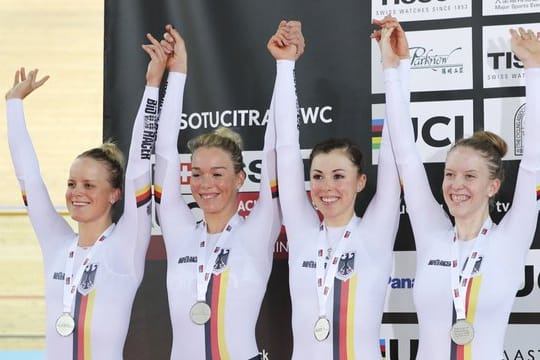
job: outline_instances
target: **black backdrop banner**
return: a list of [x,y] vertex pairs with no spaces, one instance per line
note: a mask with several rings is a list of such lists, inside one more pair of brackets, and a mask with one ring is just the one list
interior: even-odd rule
[[[316,143],[330,136],[349,137],[359,144],[366,158],[368,185],[358,200],[357,209],[360,215],[376,189],[376,132],[372,131],[377,106],[384,103],[384,94],[377,90],[376,68],[380,66],[370,38],[372,17],[382,18],[386,14],[398,16],[406,30],[418,34],[412,39],[423,46],[411,47],[413,76],[430,67],[428,76],[446,76],[445,81],[428,80],[425,86],[413,83],[413,121],[417,121],[419,140],[427,144],[444,144],[436,126],[451,123],[453,134],[491,127],[487,114],[491,99],[519,98],[524,96],[523,84],[488,83],[491,79],[511,76],[503,71],[519,70],[519,62],[506,52],[489,52],[492,46],[489,40],[497,26],[540,23],[540,0],[530,0],[528,10],[506,10],[490,4],[495,1],[433,0],[316,1],[300,0],[249,1],[245,0],[110,0],[105,3],[104,138],[113,138],[127,154],[132,125],[143,90],[148,59],[140,45],[147,42],[145,34],[152,33],[157,39],[163,35],[165,24],[173,24],[184,37],[188,51],[188,74],[184,98],[184,114],[178,148],[180,154],[187,153],[186,143],[192,137],[220,126],[231,127],[243,136],[248,162],[248,179],[242,199],[246,209],[257,197],[259,168],[257,156],[262,147],[266,120],[265,115],[270,103],[275,73],[275,62],[266,49],[266,43],[282,19],[300,19],[306,40],[306,51],[296,66],[297,88],[301,113],[301,148],[307,151]],[[165,284],[166,264],[161,238],[155,235],[147,257],[145,276],[134,304],[130,329],[124,352],[126,359],[166,359],[170,357],[171,333]],[[290,359],[292,340],[285,237],[281,236],[276,246],[274,265],[257,328],[258,342],[264,358]],[[413,268],[410,278],[414,281],[414,265],[408,256],[415,249],[405,205],[395,246],[396,254],[405,256],[396,260],[396,268]],[[417,332],[408,330],[405,336],[393,333],[387,340],[387,359],[414,356]],[[511,203],[518,161],[512,157],[505,163],[507,175],[494,216],[497,222]],[[382,324],[412,326],[417,322],[413,307],[387,305]],[[540,310],[534,311],[525,303],[511,315],[510,324],[523,322],[540,326]],[[444,160],[432,161],[424,159],[433,190],[441,203],[440,185]],[[532,249],[531,285],[527,282],[520,296],[540,298],[535,282],[540,266],[540,256]],[[439,39],[427,44],[438,33],[446,36],[449,44],[460,34],[465,34],[464,43],[437,54],[435,43],[445,43]],[[436,114],[439,102],[455,102],[465,107],[450,106],[454,112]],[[408,298],[398,303],[410,303],[410,285],[407,291],[394,296]],[[451,83],[463,75],[465,80],[457,85]],[[532,248],[540,249],[538,234]],[[424,109],[433,102],[434,114]],[[398,352],[398,341],[409,344],[410,349],[403,344]],[[509,6],[516,1],[503,0]],[[395,289],[390,278],[389,288]]]

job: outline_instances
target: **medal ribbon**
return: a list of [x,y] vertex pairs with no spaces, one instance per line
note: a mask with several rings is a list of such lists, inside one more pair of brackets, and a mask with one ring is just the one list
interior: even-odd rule
[[334,285],[334,278],[338,270],[339,262],[346,244],[346,240],[349,239],[352,233],[352,229],[356,228],[360,220],[357,216],[353,215],[353,216],[347,225],[341,237],[336,244],[335,250],[331,257],[330,261],[327,265],[325,254],[327,250],[326,241],[326,227],[324,223],[321,223],[317,240],[316,273],[317,290],[319,307],[319,317],[326,318],[326,304],[329,296]]
[[98,250],[104,242],[107,236],[109,236],[115,227],[114,222],[104,231],[92,247],[92,248],[81,263],[75,275],[73,277],[75,253],[77,246],[79,237],[76,238],[69,250],[65,268],[65,278],[63,296],[63,312],[71,314],[77,288],[83,276],[84,270]]
[[462,320],[466,319],[466,295],[469,282],[473,275],[474,267],[479,256],[481,248],[483,245],[493,224],[489,216],[488,217],[482,227],[475,244],[468,259],[465,269],[461,272],[462,265],[460,263],[459,256],[459,252],[457,240],[457,231],[454,227],[453,241],[451,249],[452,259],[451,272],[452,292],[454,305],[456,313],[456,320]]
[[207,237],[206,224],[204,221],[199,225],[200,229],[200,239],[197,260],[197,301],[205,302],[207,289],[216,260],[226,241],[232,232],[233,228],[238,225],[242,218],[236,213],[228,222],[224,230],[220,235],[205,265],[204,261],[207,257],[206,251],[207,243]]

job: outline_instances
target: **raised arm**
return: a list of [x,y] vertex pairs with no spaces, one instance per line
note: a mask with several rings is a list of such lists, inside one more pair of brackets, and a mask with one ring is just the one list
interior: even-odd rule
[[259,238],[265,241],[265,244],[248,237],[244,237],[244,243],[243,247],[249,252],[253,258],[270,261],[272,261],[272,255],[275,241],[277,240],[281,227],[282,219],[278,195],[277,171],[275,141],[276,137],[274,121],[271,116],[266,126],[262,156],[261,171],[261,178],[258,198],[256,204],[250,213],[245,222],[248,229],[257,229],[257,231],[264,235]]
[[[248,241],[244,246],[252,252],[254,256],[260,257],[265,255],[261,251],[271,256],[273,250],[273,246],[279,234],[281,227],[282,218],[280,204],[278,200],[277,158],[276,145],[276,117],[275,100],[277,87],[275,85],[270,106],[270,114],[268,122],[266,126],[262,159],[261,180],[259,195],[256,205],[250,214],[246,222],[248,223],[250,228],[254,228],[261,229],[261,233],[270,234],[265,248],[252,241]],[[278,42],[281,44],[287,42],[298,44],[298,47],[295,46],[295,53],[290,55],[292,59],[297,59],[303,51],[304,45],[304,41],[300,29],[300,22],[290,22],[290,27],[288,28],[284,20],[280,25],[281,35],[278,28],[278,33],[271,38],[268,44],[268,49],[271,50],[278,44],[272,42]],[[279,48],[276,48],[276,53],[283,50]],[[286,56],[283,52],[281,56]]]
[[[13,86],[6,94],[7,127],[9,147],[16,175],[20,185],[24,202],[34,229],[39,240],[44,257],[48,257],[49,250],[55,250],[58,241],[66,235],[74,234],[72,229],[56,211],[41,177],[38,160],[26,126],[23,108],[23,99],[46,82],[50,77],[46,76],[37,80],[38,69],[31,70],[27,75],[24,67],[16,72]],[[49,242],[44,243],[45,237]]]
[[[277,140],[276,141],[278,178],[281,208],[283,213],[283,220],[290,240],[302,236],[303,230],[319,225],[319,219],[309,200],[305,189],[303,161],[300,150],[297,111],[297,99],[295,85],[294,70],[295,62],[303,51],[303,40],[298,33],[301,29],[298,22],[288,23],[282,20],[276,33],[269,41],[267,47],[277,63],[277,69],[271,113],[275,120]],[[302,39],[297,46],[293,43],[294,39]]]
[[116,230],[123,236],[119,236],[116,245],[118,249],[117,255],[121,253],[125,255],[117,259],[115,263],[120,267],[120,271],[128,271],[132,268],[140,277],[144,268],[145,256],[150,239],[151,223],[151,191],[150,187],[151,181],[151,155],[158,124],[159,108],[159,86],[166,66],[167,56],[156,39],[147,33],[150,44],[143,45],[143,49],[150,57],[146,75],[147,81],[142,100],[134,122],[125,179],[124,200],[124,211]]
[[[397,167],[391,145],[388,128],[385,122],[383,128],[378,159],[376,192],[369,204],[363,217],[363,221],[370,223],[381,224],[378,227],[378,234],[369,237],[365,244],[370,254],[391,254],[395,240],[399,223],[400,216],[401,190]],[[390,120],[393,121],[402,121],[407,115],[406,111],[388,112],[386,117],[399,115],[401,118]]]
[[[409,113],[409,96],[405,94],[405,90],[408,86],[401,83],[400,74],[402,78],[404,71],[408,70],[408,66],[403,63],[405,52],[398,50],[406,48],[408,53],[408,45],[402,28],[391,21],[387,24],[381,24],[380,38],[375,37],[379,42],[381,50],[385,80],[387,123],[393,150],[403,184],[407,209],[415,235],[415,241],[418,249],[427,246],[424,242],[431,239],[420,235],[451,228],[451,223],[447,215],[433,196],[421,158],[414,142],[414,135]],[[408,77],[404,77],[404,81],[408,81]]]
[[[180,165],[177,146],[180,129],[180,119],[182,112],[182,103],[184,86],[187,72],[187,53],[184,41],[178,32],[171,26],[167,24],[165,38],[161,43],[169,55],[167,66],[169,70],[169,74],[166,92],[160,119],[160,125],[156,145],[156,170],[154,187],[156,207],[162,233],[177,233],[179,229],[194,226],[195,220],[181,193],[180,180]],[[164,236],[165,244],[178,239]]]
[[526,31],[522,27],[517,30],[513,29],[511,31],[512,38],[511,43],[514,54],[522,61],[525,68],[526,80],[526,113],[525,117],[526,127],[526,131],[524,135],[524,151],[522,160],[520,165],[528,169],[535,171],[540,170],[540,147],[535,145],[540,134],[540,103],[538,99],[540,95],[540,38],[531,30]]
[[499,226],[509,228],[508,233],[523,235],[515,236],[509,242],[506,238],[503,245],[514,249],[518,248],[522,250],[521,254],[524,256],[533,241],[537,218],[536,203],[536,190],[540,180],[538,175],[540,168],[540,148],[537,143],[540,136],[540,42],[538,35],[531,30],[520,29],[510,29],[511,35],[512,52],[522,61],[525,68],[526,92],[526,112],[524,120],[523,149],[523,155],[520,165],[511,209],[504,217]]

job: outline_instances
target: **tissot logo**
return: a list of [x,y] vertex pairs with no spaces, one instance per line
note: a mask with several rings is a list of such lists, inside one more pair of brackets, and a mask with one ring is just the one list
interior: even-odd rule
[[[508,29],[513,28],[521,27],[535,31],[540,30],[538,23],[530,23],[528,24],[515,24],[491,26],[486,26],[482,28],[483,35],[482,54],[483,68],[483,80],[485,88],[495,88],[509,86],[524,86],[524,70],[522,63],[511,50],[511,44]],[[540,5],[540,0],[536,0]],[[523,3],[527,1],[518,1]]]
[[505,69],[514,69],[512,68],[522,69],[523,65],[515,55],[511,52],[491,52],[487,54],[488,62],[494,70]]

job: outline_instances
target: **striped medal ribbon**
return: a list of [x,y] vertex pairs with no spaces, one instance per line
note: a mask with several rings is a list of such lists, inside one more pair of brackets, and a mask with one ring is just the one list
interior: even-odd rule
[[481,229],[471,252],[466,263],[465,269],[460,262],[457,235],[457,230],[454,228],[453,240],[451,250],[452,256],[451,273],[452,291],[454,307],[456,312],[456,322],[452,325],[450,333],[452,341],[458,345],[465,345],[470,343],[474,338],[474,326],[466,318],[466,297],[468,284],[473,276],[474,268],[480,254],[480,251],[486,240],[489,232],[493,224],[489,216],[488,216]]
[[346,243],[352,234],[352,230],[356,228],[360,220],[357,216],[353,215],[346,227],[341,237],[336,244],[335,249],[328,264],[325,256],[326,250],[326,237],[327,235],[326,226],[323,221],[320,225],[317,243],[316,270],[316,279],[319,310],[319,315],[314,327],[314,335],[317,341],[323,341],[327,339],[331,331],[331,325],[326,313],[326,305],[330,294],[334,285],[334,279],[338,270],[339,262],[345,248]]
[[[200,239],[197,260],[197,300],[190,310],[190,318],[192,322],[198,325],[203,325],[210,320],[211,314],[211,309],[205,300],[209,282],[218,256],[224,245],[235,227],[238,225],[242,218],[236,213],[228,222],[224,230],[220,235],[210,255],[207,254],[207,238],[206,223],[203,221],[200,225]],[[206,264],[204,259],[207,259]]]
[[57,333],[62,336],[66,337],[72,334],[75,329],[76,324],[72,314],[72,309],[78,286],[82,278],[85,269],[104,242],[105,240],[115,228],[115,224],[113,223],[103,232],[95,243],[90,251],[82,261],[75,275],[73,275],[75,254],[77,248],[79,236],[76,238],[70,247],[66,261],[65,268],[65,278],[63,290],[63,312],[57,319],[55,325]]

